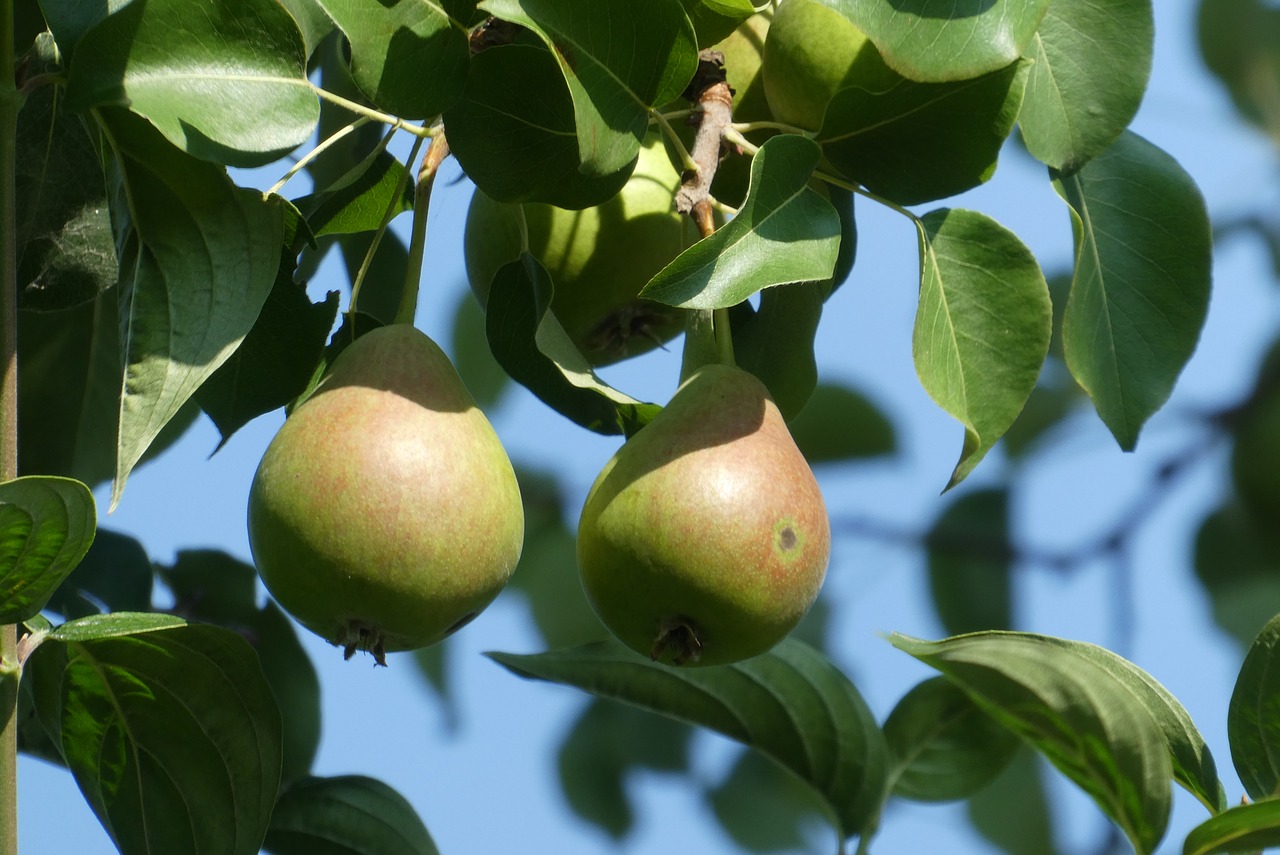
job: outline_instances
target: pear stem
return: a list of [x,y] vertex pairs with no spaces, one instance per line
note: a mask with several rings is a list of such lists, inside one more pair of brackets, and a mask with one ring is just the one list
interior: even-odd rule
[[413,324],[415,318],[426,240],[429,209],[434,182],[440,166],[449,153],[448,143],[443,132],[439,132],[433,137],[420,167],[414,195],[413,218],[406,275],[400,302],[394,319],[395,323]]
[[731,325],[727,307],[714,310],[713,319],[713,330],[717,355],[717,361],[721,364],[734,367],[736,363],[733,346]]

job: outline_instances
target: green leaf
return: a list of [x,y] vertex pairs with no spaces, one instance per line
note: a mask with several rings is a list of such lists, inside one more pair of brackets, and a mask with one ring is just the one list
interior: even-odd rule
[[331,234],[347,234],[378,230],[388,215],[394,216],[412,209],[414,192],[413,180],[405,180],[406,167],[383,148],[378,148],[332,183],[317,192],[293,200],[296,207],[303,213],[314,235],[318,237]]
[[821,0],[824,4],[839,11],[865,32],[894,70],[913,80],[938,82],[970,79],[1008,66],[1025,53],[1050,4],[1049,0],[893,0]]
[[1193,556],[1197,578],[1210,599],[1214,621],[1245,649],[1252,644],[1259,632],[1280,610],[1280,550],[1262,537],[1240,503],[1229,503],[1204,518],[1196,534]]
[[893,454],[897,449],[894,425],[875,403],[855,390],[839,385],[819,382],[803,408],[787,425],[793,438],[810,465],[850,461]]
[[491,285],[486,310],[486,332],[494,356],[512,378],[524,385],[550,407],[585,428],[603,434],[634,434],[661,409],[658,405],[642,403],[612,388],[599,379],[550,311],[552,284],[546,269],[531,255],[522,252],[521,257],[499,269]]
[[280,717],[252,648],[236,634],[217,627],[187,625],[172,616],[122,614],[79,619],[56,630],[27,661],[40,721],[60,750],[93,810],[122,854],[174,852],[249,854],[258,852],[276,796],[280,770]]
[[279,0],[280,4],[288,11],[295,21],[303,38],[306,55],[309,59],[326,36],[333,31],[334,25],[320,4],[318,0]]
[[762,752],[809,784],[822,798],[835,828],[845,837],[867,830],[879,814],[885,787],[886,749],[881,732],[854,685],[818,651],[790,638],[766,654],[728,666],[678,669],[656,663],[609,642],[536,655],[488,654],[517,675],[572,685],[596,695],[622,701],[716,731]]
[[356,84],[373,103],[384,111],[406,118],[426,118],[436,116],[450,105],[460,93],[467,73],[469,53],[465,23],[452,20],[439,0],[319,0],[320,4],[348,38],[351,48],[351,71]]
[[1200,0],[1198,17],[1198,34],[1201,54],[1207,67],[1226,87],[1238,111],[1247,119],[1268,130],[1275,129],[1274,106],[1274,89],[1280,76],[1280,11],[1264,0]]
[[884,87],[870,88],[855,86],[839,90],[830,101],[817,139],[830,163],[874,193],[904,205],[917,204],[960,193],[987,181],[994,173],[1001,148],[1015,123],[1026,86],[1029,62],[1022,61],[977,78],[950,83],[919,83],[902,79]]
[[294,781],[309,773],[319,745],[321,729],[320,688],[317,672],[298,638],[294,622],[271,600],[259,608],[256,569],[223,552],[212,550],[180,550],[173,565],[158,567],[159,575],[174,597],[173,612],[189,620],[219,624],[242,635],[253,645],[282,717],[282,781]]
[[1009,495],[1005,488],[990,488],[966,494],[950,504],[935,522],[926,539],[929,577],[934,606],[947,635],[955,635],[974,631],[1010,629],[1013,623],[1012,590],[1012,549],[1009,532]]
[[929,643],[896,634],[890,639],[894,645],[937,669],[967,692],[979,706],[1034,747],[1094,799],[1105,814],[1118,824],[1139,853],[1150,853],[1166,831],[1171,798],[1168,782],[1173,777],[1214,811],[1224,800],[1211,755],[1182,706],[1145,672],[1110,651],[1092,645],[1024,633],[984,632]]
[[697,44],[699,48],[709,48],[730,35],[741,23],[749,18],[756,12],[752,0],[681,0],[697,35]]
[[96,530],[96,508],[91,491],[79,481],[49,476],[27,476],[0,484],[0,625],[17,623],[38,614],[89,549]]
[[111,611],[145,611],[151,608],[153,584],[153,569],[150,559],[141,543],[131,536],[99,528],[88,552],[44,607],[68,620]]
[[411,805],[401,794],[383,782],[366,776],[348,775],[335,777],[304,779],[293,784],[279,796],[263,848],[274,855],[435,855],[438,851],[424,824]]
[[[691,729],[687,725],[628,706],[597,699],[591,702],[573,724],[557,755],[560,783],[570,807],[578,816],[600,828],[615,840],[621,840],[634,826],[634,817],[625,787],[627,776],[634,770],[646,768],[679,773],[687,768]],[[628,735],[626,739],[617,738],[622,732]]]
[[109,170],[113,217],[121,266],[121,351],[125,367],[120,401],[119,440],[111,507],[119,501],[126,479],[150,443],[203,382],[232,354],[253,326],[277,276],[283,239],[283,207],[259,192],[236,187],[223,170],[197,161],[165,143],[147,124],[125,112],[99,112],[114,155]]
[[319,115],[319,102],[306,77],[306,51],[296,22],[276,0],[216,0],[194,15],[188,0],[148,0],[128,3],[105,17],[79,38],[69,76],[67,98],[71,109],[82,110],[109,105],[122,106],[147,119],[175,145],[199,159],[245,167],[267,164],[305,142],[313,132]]
[[682,92],[697,68],[696,34],[679,0],[649,0],[641,5],[627,0],[593,0],[591,15],[583,14],[579,7],[554,0],[484,0],[479,7],[501,19],[525,26],[537,34],[552,50],[569,87],[575,110],[579,156],[584,174],[602,176],[618,172],[635,158],[649,123],[648,109],[667,104]]
[[992,783],[969,798],[966,807],[971,823],[980,834],[1010,855],[1053,855],[1059,851],[1054,840],[1051,812],[1040,771],[1040,759],[1029,747],[1023,747],[1014,757],[1007,768]]
[[1072,172],[1109,147],[1133,119],[1146,89],[1152,62],[1154,27],[1151,0],[1114,0],[1103,5],[1086,0],[1053,0],[1028,51],[1034,61],[1018,121],[1028,150],[1039,160],[1064,173]]
[[731,315],[732,339],[736,364],[757,376],[765,385],[784,418],[790,419],[803,409],[817,383],[818,372],[814,350],[814,344],[823,307],[823,298],[826,288],[824,282],[806,282],[766,290],[761,293],[759,309],[753,311],[748,303],[742,303]]
[[823,153],[813,142],[799,135],[785,134],[770,138],[753,158],[750,189],[737,215],[715,233],[690,247],[659,272],[641,291],[641,297],[673,306],[698,309],[713,309],[730,307],[771,286],[829,279],[834,271],[841,236],[840,219],[834,208],[807,184]]
[[69,61],[73,58],[73,51],[81,37],[110,14],[127,5],[132,0],[107,0],[101,3],[85,3],[80,0],[38,0],[38,5],[48,26],[54,37],[60,54]]
[[1020,744],[1014,735],[991,718],[963,691],[944,677],[935,677],[913,687],[898,703],[885,721],[884,730],[891,757],[891,778],[893,795],[920,801],[947,801],[967,798],[991,783],[1010,763]]
[[948,488],[964,479],[1014,421],[1031,393],[1048,350],[1052,328],[1052,311],[1046,281],[1033,255],[1014,234],[981,213],[941,208],[926,215],[920,223],[922,269],[920,298],[913,338],[913,352],[920,381],[933,400],[965,426],[964,444]]
[[[383,232],[368,268],[359,294],[358,305],[360,313],[375,318],[382,323],[393,323],[406,279],[408,260],[408,248],[396,230]],[[340,236],[337,241],[349,281],[354,283],[371,247],[374,233],[359,233]]]
[[1233,807],[1195,827],[1185,838],[1182,855],[1216,855],[1220,853],[1258,853],[1269,847],[1280,846],[1280,801],[1271,800]]
[[1207,313],[1211,276],[1211,231],[1205,203],[1192,178],[1167,154],[1135,134],[1126,132],[1108,149],[1072,176],[1053,175],[1055,188],[1070,207],[1076,250],[1075,274],[1063,324],[1065,357],[1072,374],[1093,400],[1098,413],[1124,450],[1133,450],[1142,425],[1167,399],[1178,375],[1194,350]]
[[821,818],[822,804],[813,791],[758,752],[743,750],[727,776],[706,793],[710,806],[721,827],[743,851],[763,853],[772,852],[804,852],[813,850],[808,833],[812,819]]
[[444,114],[451,148],[467,175],[485,195],[502,202],[543,202],[567,209],[579,209],[600,204],[615,196],[633,172],[636,157],[607,175],[585,174],[579,170],[579,148],[573,100],[552,52],[541,45],[516,44],[488,48],[473,56],[462,97]]
[[496,405],[510,384],[510,379],[494,358],[489,348],[485,333],[485,314],[479,303],[469,290],[462,290],[454,313],[449,349],[452,360],[465,385],[482,411],[488,412]]
[[337,314],[339,293],[331,290],[323,302],[312,304],[303,286],[293,281],[283,268],[254,325],[235,352],[198,388],[195,399],[217,427],[221,435],[219,450],[234,432],[258,416],[286,405],[305,390],[315,374]]
[[1280,656],[1277,649],[1280,645],[1280,615],[1267,623],[1248,650],[1235,684],[1228,711],[1228,737],[1235,768],[1249,796],[1259,801],[1276,797],[1280,792],[1280,667]]

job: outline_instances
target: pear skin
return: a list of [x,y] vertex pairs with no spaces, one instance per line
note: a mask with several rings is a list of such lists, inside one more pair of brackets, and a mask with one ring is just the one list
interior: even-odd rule
[[250,546],[262,580],[281,606],[304,626],[351,654],[357,649],[369,650],[381,664],[383,652],[420,648],[440,640],[474,618],[502,590],[517,563],[523,543],[523,508],[513,468],[491,425],[472,400],[446,355],[434,342],[409,324],[382,327],[360,337],[340,354],[316,392],[293,411],[270,444],[252,481],[248,510]]
[[762,383],[747,371],[722,364],[702,367],[682,385],[661,413],[623,445],[597,478],[585,502],[578,531],[578,562],[585,593],[604,624],[626,645],[657,660],[680,665],[722,665],[765,652],[794,629],[819,593],[830,555],[830,523],[818,484]]

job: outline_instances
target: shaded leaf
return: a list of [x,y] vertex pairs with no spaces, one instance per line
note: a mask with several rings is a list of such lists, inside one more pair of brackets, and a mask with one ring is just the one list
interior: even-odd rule
[[953,635],[984,630],[1011,629],[1013,624],[1012,587],[1012,549],[1009,532],[1009,495],[1005,488],[992,488],[969,493],[952,502],[936,520],[926,539],[929,578],[934,607],[947,634]]
[[324,778],[309,778],[295,782],[281,793],[273,814],[263,849],[273,855],[437,855],[438,851],[421,819],[404,796],[380,780],[357,774]]
[[1051,812],[1041,775],[1039,757],[1027,747],[1016,752],[1008,767],[992,783],[969,798],[966,804],[969,818],[975,829],[1009,855],[1051,855],[1059,851],[1054,841]]
[[258,192],[236,187],[222,169],[201,163],[171,147],[146,123],[124,112],[99,112],[114,155],[109,171],[112,214],[121,266],[121,351],[125,367],[121,391],[116,476],[112,491],[112,507],[119,501],[127,476],[151,442],[206,378],[229,357],[252,327],[277,275],[283,241],[283,207]]
[[1052,311],[1046,283],[1037,261],[1017,236],[983,214],[961,210],[940,209],[925,215],[920,224],[922,266],[920,300],[913,337],[913,351],[917,372],[930,397],[966,427],[963,448],[948,487],[962,481],[1013,423],[1034,388],[1051,339]]
[[574,106],[581,168],[588,175],[608,175],[623,169],[636,155],[649,124],[648,108],[667,104],[682,92],[697,68],[696,36],[679,0],[649,0],[641,5],[625,0],[594,0],[591,15],[584,15],[579,8],[552,0],[484,0],[479,7],[501,19],[525,26],[537,34],[552,50],[569,87]]
[[1151,0],[1112,0],[1104,5],[1087,0],[1053,0],[1028,51],[1034,61],[1018,120],[1027,149],[1039,160],[1066,174],[1076,169],[1111,145],[1134,117],[1146,89],[1152,62],[1154,27]]
[[982,0],[956,3],[951,0],[821,0],[824,4],[841,12],[865,32],[894,70],[908,78],[920,81],[943,81],[964,80],[1006,67],[1025,53],[1050,4],[1049,0]]
[[275,0],[217,0],[193,16],[189,0],[147,0],[119,6],[80,37],[69,73],[67,97],[70,108],[80,110],[109,105],[125,107],[150,121],[173,144],[199,159],[245,167],[267,164],[306,141],[315,128],[320,104],[306,77],[306,50],[297,25],[288,12]]
[[968,798],[992,782],[1009,764],[1020,744],[1016,737],[990,717],[962,690],[942,676],[915,685],[898,703],[883,724],[891,758],[890,779],[894,795],[921,801],[948,801]]
[[83,483],[70,479],[47,476],[26,476],[0,484],[0,625],[17,623],[38,614],[89,549],[96,531],[96,506],[91,492]]
[[809,851],[805,832],[811,819],[820,817],[822,807],[812,790],[755,751],[743,751],[727,776],[707,792],[708,801],[721,827],[742,850],[759,853]]
[[1183,855],[1215,855],[1219,853],[1259,853],[1267,847],[1280,846],[1280,802],[1272,800],[1237,806],[1207,820],[1191,830],[1184,842]]
[[717,309],[731,306],[770,286],[830,279],[834,270],[840,242],[841,228],[838,213],[808,183],[822,156],[819,147],[800,135],[784,134],[770,138],[753,158],[750,189],[736,216],[713,234],[690,247],[659,272],[640,293],[642,297],[669,305],[697,309]]
[[600,696],[618,699],[667,716],[709,728],[757,749],[800,777],[819,793],[836,828],[846,837],[866,830],[879,814],[885,785],[886,749],[881,732],[853,684],[817,651],[795,640],[785,640],[766,654],[728,666],[679,669],[659,664],[631,652],[612,641],[538,655],[488,654],[517,675],[573,685]]
[[237,635],[219,627],[189,625],[165,615],[122,613],[84,618],[62,626],[40,645],[27,663],[40,720],[63,755],[92,809],[122,853],[170,852],[251,854],[258,851],[274,804],[280,773],[280,718],[252,648]]
[[682,0],[686,12],[697,34],[697,44],[699,48],[711,47],[731,34],[741,23],[749,18],[756,12],[752,0]]
[[1238,111],[1247,119],[1270,131],[1276,128],[1274,109],[1275,87],[1280,79],[1280,11],[1264,0],[1200,0],[1198,15],[1198,35],[1201,54],[1206,65],[1225,85]]
[[347,37],[351,46],[351,70],[353,79],[366,96],[382,110],[404,118],[426,118],[436,116],[457,98],[467,73],[469,53],[465,23],[452,20],[439,0],[318,0],[324,9]]
[[522,253],[520,258],[501,267],[492,282],[486,308],[486,330],[491,350],[506,372],[555,410],[581,426],[599,433],[631,435],[650,420],[661,408],[657,405],[642,403],[613,389],[598,378],[550,311],[552,284],[545,268],[529,253]]
[[318,46],[333,29],[334,24],[317,0],[279,0],[281,5],[288,11],[295,21],[303,38],[306,56],[310,58]]
[[977,78],[951,83],[918,83],[903,79],[876,89],[856,86],[838,90],[830,101],[817,139],[830,163],[874,193],[908,206],[957,194],[987,181],[994,173],[1000,151],[1015,122],[1027,80],[1028,62],[1020,62]]
[[848,461],[894,454],[897,448],[895,431],[892,423],[874,402],[855,390],[839,385],[819,382],[805,405],[787,425],[793,438],[810,465]]
[[803,409],[817,383],[818,372],[814,350],[814,342],[822,312],[825,284],[821,282],[805,282],[766,290],[761,293],[758,309],[752,310],[747,302],[738,305],[730,316],[735,363],[758,377],[765,385],[784,418],[790,419]]
[[461,291],[454,314],[450,344],[450,356],[462,380],[479,407],[486,412],[496,406],[511,381],[491,353],[485,332],[485,315],[477,300],[469,291]]
[[1233,760],[1240,779],[1250,797],[1259,801],[1280,795],[1280,667],[1277,649],[1280,645],[1280,615],[1267,623],[1248,650],[1235,684],[1228,711],[1228,736]]
[[540,45],[516,44],[489,48],[473,56],[462,97],[444,114],[450,145],[464,171],[484,194],[501,202],[542,202],[566,209],[578,209],[604,203],[620,190],[634,170],[635,158],[611,172],[598,175],[579,171],[579,148],[573,100],[551,51]]
[[1209,597],[1215,622],[1244,648],[1250,646],[1260,631],[1280,610],[1280,552],[1268,541],[1263,539],[1242,508],[1234,503],[1219,508],[1204,519],[1197,532],[1193,552],[1196,575]]
[[1128,131],[1109,148],[1072,176],[1054,175],[1054,187],[1070,207],[1076,248],[1075,275],[1063,323],[1065,357],[1070,371],[1093,400],[1100,417],[1124,450],[1133,450],[1143,423],[1167,400],[1176,379],[1195,348],[1207,312],[1211,275],[1211,233],[1204,201],[1192,178],[1168,154]]
[[[387,230],[382,235],[369,265],[358,296],[359,312],[384,323],[393,323],[406,280],[408,261],[408,248],[396,230]],[[370,232],[340,236],[337,242],[342,254],[342,259],[350,282],[354,283],[372,245],[373,236]]]
[[150,610],[153,587],[153,569],[150,559],[141,543],[131,536],[99,528],[87,553],[45,606],[47,610],[57,613],[67,620],[108,612],[125,611],[139,612]]

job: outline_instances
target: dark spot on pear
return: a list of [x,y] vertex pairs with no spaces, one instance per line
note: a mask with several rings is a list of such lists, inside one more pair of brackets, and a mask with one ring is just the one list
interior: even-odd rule
[[780,531],[778,541],[780,547],[785,551],[789,551],[795,548],[799,542],[799,538],[791,526],[786,526]]

